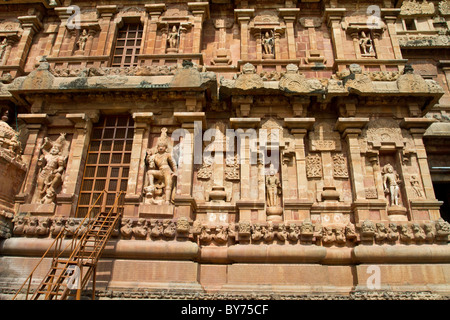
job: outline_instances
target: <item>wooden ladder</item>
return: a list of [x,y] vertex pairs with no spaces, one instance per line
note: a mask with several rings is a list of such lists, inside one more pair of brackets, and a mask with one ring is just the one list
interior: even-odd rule
[[[92,288],[92,297],[95,298],[96,269],[98,261],[120,218],[119,201],[122,197],[123,193],[122,191],[117,195],[112,208],[107,212],[99,212],[93,219],[89,219],[92,210],[97,202],[107,191],[104,190],[97,199],[77,229],[70,242],[62,251],[61,248],[65,236],[63,231],[60,232],[26,280],[13,298],[15,300],[28,281],[26,296],[27,301],[29,296],[32,277],[38,266],[49,254],[52,248],[54,253],[50,269],[44,277],[32,296],[31,300],[45,299],[46,300],[64,300],[71,296],[78,300],[81,299],[81,293],[88,283],[91,276],[93,277]],[[84,232],[81,231],[81,227],[85,221],[89,221]]]

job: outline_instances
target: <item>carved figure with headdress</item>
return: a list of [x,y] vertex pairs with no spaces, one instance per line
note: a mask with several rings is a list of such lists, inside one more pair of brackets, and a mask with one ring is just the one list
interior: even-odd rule
[[65,139],[66,133],[61,133],[59,137],[52,143],[48,138],[49,137],[44,138],[44,142],[41,148],[41,156],[38,160],[38,165],[40,168],[37,179],[36,191],[34,201],[36,203],[54,203],[58,188],[62,185],[62,177],[65,170],[68,156],[69,142]]

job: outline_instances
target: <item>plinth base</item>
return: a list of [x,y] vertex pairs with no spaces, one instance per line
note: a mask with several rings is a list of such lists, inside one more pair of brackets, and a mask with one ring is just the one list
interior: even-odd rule
[[389,207],[387,210],[388,217],[390,221],[408,221],[407,215],[407,209],[404,207],[397,205],[396,205]]
[[280,222],[283,220],[282,217],[283,209],[280,207],[268,207],[266,210],[267,217],[267,221],[276,222]]

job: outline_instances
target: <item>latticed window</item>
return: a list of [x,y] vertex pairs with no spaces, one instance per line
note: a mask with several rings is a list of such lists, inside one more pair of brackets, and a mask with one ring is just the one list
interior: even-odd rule
[[92,211],[96,213],[100,210],[107,212],[112,208],[116,197],[119,192],[127,190],[132,145],[134,133],[134,124],[133,119],[129,116],[104,116],[94,126],[88,151],[79,199],[77,217],[84,217],[90,208],[95,202],[103,190],[108,191],[107,195],[98,201]]
[[119,30],[116,42],[112,65],[112,67],[128,67],[137,65],[137,56],[140,52],[140,48],[143,34],[143,28],[141,24],[136,23],[134,24],[126,24]]

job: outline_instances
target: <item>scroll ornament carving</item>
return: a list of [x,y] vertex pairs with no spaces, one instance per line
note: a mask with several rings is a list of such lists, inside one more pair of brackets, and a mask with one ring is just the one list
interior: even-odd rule
[[317,154],[311,154],[306,157],[306,167],[307,177],[310,178],[321,178],[322,176],[322,163],[321,156]]
[[225,178],[226,180],[233,181],[239,181],[240,179],[239,163],[239,159],[238,155],[230,156],[232,155],[227,155],[226,157]]
[[206,156],[204,157],[203,158],[203,163],[201,167],[198,171],[197,176],[198,179],[203,179],[207,180],[211,178],[212,174],[212,165],[214,161],[214,159],[210,156]]
[[347,178],[350,176],[348,175],[347,162],[346,157],[342,154],[337,154],[332,157],[333,161],[333,176],[337,178]]

